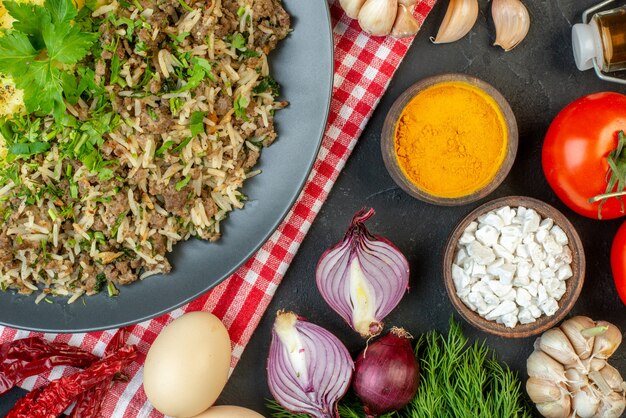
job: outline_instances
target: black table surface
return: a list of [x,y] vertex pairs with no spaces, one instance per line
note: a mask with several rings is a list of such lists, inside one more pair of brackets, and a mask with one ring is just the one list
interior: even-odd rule
[[[442,281],[441,262],[445,241],[457,222],[473,208],[493,198],[510,195],[524,195],[541,199],[561,210],[576,227],[584,244],[587,261],[586,279],[580,298],[571,313],[611,321],[626,331],[626,309],[617,296],[612,279],[609,262],[610,244],[621,221],[596,221],[579,216],[563,205],[548,186],[541,169],[541,148],[544,135],[552,119],[568,103],[585,94],[602,91],[626,92],[626,87],[599,81],[591,71],[581,73],[575,68],[571,46],[571,25],[579,21],[584,9],[594,4],[597,0],[526,0],[532,22],[529,35],[519,47],[507,53],[493,46],[494,30],[490,12],[491,2],[480,0],[480,12],[477,24],[468,36],[451,45],[433,45],[428,37],[434,35],[445,12],[447,2],[440,1],[429,16],[373,114],[353,153],[315,221],[218,402],[248,407],[270,416],[264,405],[270,395],[267,387],[265,366],[270,340],[270,331],[277,309],[289,309],[328,329],[340,338],[352,352],[360,352],[364,343],[322,299],[315,285],[314,270],[319,257],[325,249],[340,240],[353,214],[362,207],[373,207],[377,213],[368,223],[370,230],[391,240],[406,254],[411,266],[410,291],[386,320],[386,324],[406,327],[414,336],[433,329],[447,331],[449,318],[454,315],[470,338],[484,340],[496,351],[499,358],[525,378],[525,362],[532,349],[534,338],[511,340],[488,335],[473,328],[459,317],[449,301]],[[520,133],[517,159],[509,176],[495,192],[481,201],[461,207],[436,207],[413,199],[397,187],[384,167],[380,151],[380,133],[385,115],[396,98],[412,84],[425,77],[448,72],[459,72],[479,77],[496,87],[508,100],[517,118]],[[0,416],[4,414],[24,391],[17,389],[0,398]],[[613,365],[626,374],[626,349],[622,348],[612,358]]]

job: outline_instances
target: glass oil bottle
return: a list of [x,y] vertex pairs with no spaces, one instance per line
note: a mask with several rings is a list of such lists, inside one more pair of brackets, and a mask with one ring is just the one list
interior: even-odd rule
[[[610,76],[604,73],[626,70],[626,6],[619,7],[608,11],[596,12],[615,0],[607,0],[583,12],[583,22],[573,26],[572,33],[574,56],[578,69],[582,71],[595,68],[596,74],[603,80],[626,84],[626,79]],[[592,15],[591,20],[588,15]]]

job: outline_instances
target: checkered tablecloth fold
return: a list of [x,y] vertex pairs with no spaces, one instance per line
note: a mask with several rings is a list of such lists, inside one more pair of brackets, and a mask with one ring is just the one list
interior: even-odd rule
[[[254,256],[231,277],[200,298],[166,315],[130,327],[128,343],[138,345],[141,356],[127,371],[130,378],[128,384],[116,384],[108,394],[103,409],[103,417],[162,417],[149,404],[142,389],[143,371],[141,365],[150,345],[165,325],[186,312],[201,310],[211,312],[220,317],[228,329],[233,345],[231,368],[235,367],[311,225],[336,180],[367,122],[412,42],[412,38],[371,37],[361,31],[356,21],[347,17],[340,8],[338,0],[330,0],[335,51],[334,56],[335,69],[331,107],[327,126],[320,151],[308,180],[296,203],[278,229]],[[43,334],[47,339],[81,346],[100,355],[115,331],[83,334]],[[49,374],[27,379],[20,386],[30,389],[74,371],[57,367]],[[0,327],[0,342],[41,334]],[[419,0],[414,14],[421,23],[431,10],[436,0]]]

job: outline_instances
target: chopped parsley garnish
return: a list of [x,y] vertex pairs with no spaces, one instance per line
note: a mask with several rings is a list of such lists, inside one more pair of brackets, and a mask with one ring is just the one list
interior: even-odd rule
[[103,273],[98,273],[96,276],[96,283],[94,287],[94,292],[98,292],[102,291],[107,282],[106,275]]
[[261,55],[259,53],[246,47],[247,41],[243,34],[237,33],[228,38],[232,46],[236,49],[239,54],[248,57],[257,57]]
[[187,176],[175,184],[176,191],[179,191],[185,187],[189,182],[191,178],[189,175]]
[[184,0],[178,0],[179,3],[183,9],[189,12],[192,12],[194,9],[189,6]]
[[166,140],[163,144],[155,153],[155,157],[160,157],[164,155],[171,147],[175,145],[175,142],[171,140]]
[[242,118],[247,121],[246,111],[247,107],[249,104],[249,100],[247,99],[243,96],[240,95],[235,99],[234,104],[234,112],[237,117]]
[[189,90],[194,89],[206,78],[212,81],[216,80],[214,76],[211,71],[211,64],[205,59],[194,57],[191,62],[192,62],[191,71],[187,70],[189,77],[186,81],[186,84],[177,90],[175,92],[181,92]]
[[63,69],[78,62],[87,55],[98,34],[82,32],[81,27],[73,21],[77,16],[77,10],[72,0],[46,0],[43,6],[12,1],[2,2],[9,14],[16,20],[13,24],[13,29],[0,29],[0,73],[6,74],[12,77],[17,87],[24,91],[24,103],[28,112],[46,115],[53,112],[56,119],[60,118],[65,110],[63,95],[64,78],[67,79],[68,71]]
[[192,113],[190,120],[190,126],[191,136],[195,136],[205,131],[204,126],[204,122],[203,122],[205,115],[206,117],[206,112],[197,111]]
[[253,88],[253,93],[258,94],[266,92],[270,92],[275,97],[280,95],[280,86],[272,77],[269,76],[262,78],[258,85]]

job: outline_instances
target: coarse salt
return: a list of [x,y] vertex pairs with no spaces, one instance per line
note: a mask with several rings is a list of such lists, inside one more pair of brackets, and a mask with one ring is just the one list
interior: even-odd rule
[[542,315],[553,316],[558,309],[558,302],[566,292],[566,282],[573,274],[571,266],[572,254],[566,232],[550,218],[542,218],[534,209],[522,207],[513,208],[505,206],[482,215],[468,226],[460,238],[452,267],[452,277],[458,295],[465,305],[486,319],[500,323],[511,329],[519,324],[533,323]]

